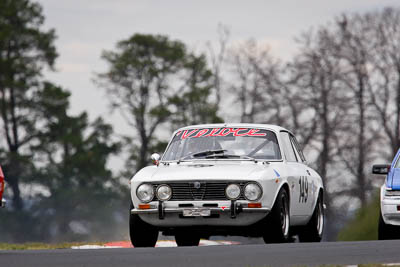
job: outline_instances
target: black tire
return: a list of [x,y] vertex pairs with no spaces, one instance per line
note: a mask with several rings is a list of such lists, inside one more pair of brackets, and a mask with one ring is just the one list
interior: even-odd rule
[[180,231],[175,234],[175,240],[178,246],[198,246],[200,241],[200,236],[195,233],[192,233],[188,231]]
[[266,219],[266,223],[264,229],[263,238],[265,243],[284,243],[288,242],[289,238],[290,213],[289,206],[289,197],[287,191],[283,188],[281,188],[276,199],[273,207],[270,213]]
[[[129,221],[129,229],[131,242],[134,247],[154,247],[157,241],[159,232],[157,228],[145,222],[136,214],[130,214]],[[133,209],[132,203],[130,210]]]
[[381,213],[380,212],[378,227],[378,240],[388,240],[390,235],[390,228],[383,220]]
[[299,241],[302,242],[320,242],[322,238],[324,227],[325,219],[324,214],[323,199],[321,193],[318,198],[317,203],[312,216],[310,220],[306,226],[302,227],[300,231],[299,232]]

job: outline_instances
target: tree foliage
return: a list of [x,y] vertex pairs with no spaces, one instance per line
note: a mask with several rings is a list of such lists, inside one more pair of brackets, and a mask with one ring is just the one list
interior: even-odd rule
[[217,106],[210,101],[212,80],[210,72],[207,68],[204,56],[197,56],[188,52],[184,44],[179,41],[168,40],[167,36],[136,34],[128,39],[118,42],[116,51],[105,51],[101,57],[108,63],[108,71],[98,75],[98,83],[107,90],[112,107],[122,113],[126,121],[134,130],[138,137],[136,143],[133,138],[128,143],[131,147],[131,158],[136,159],[136,170],[146,166],[149,161],[148,156],[152,144],[156,143],[155,134],[162,124],[171,118],[174,124],[182,125],[186,123],[211,122],[219,120],[216,115]]
[[[0,235],[3,240],[12,240],[16,241],[70,239],[101,233],[102,228],[116,222],[116,216],[120,216],[122,204],[118,202],[126,196],[126,188],[121,185],[106,166],[110,156],[119,150],[118,142],[112,141],[113,128],[100,119],[90,122],[86,113],[73,116],[68,115],[70,93],[42,79],[43,67],[52,68],[57,55],[54,45],[55,34],[53,30],[46,31],[40,30],[44,22],[41,6],[26,0],[6,0],[0,2],[0,115],[2,141],[0,147],[0,159],[12,197],[11,206],[0,214]],[[21,187],[25,193],[21,194]]]
[[44,20],[40,5],[26,0],[4,0],[0,4],[0,115],[2,131],[1,132],[3,143],[1,149],[2,164],[9,184],[13,192],[13,204],[15,209],[22,210],[23,204],[20,192],[20,183],[29,175],[30,161],[32,154],[28,147],[38,135],[38,122],[42,119],[37,112],[38,99],[36,98],[38,90],[41,90],[40,81],[42,70],[46,66],[52,68],[57,54],[53,43],[55,35],[53,30],[47,31],[40,30]]
[[[122,205],[118,200],[127,195],[106,165],[109,156],[118,152],[119,147],[118,143],[111,141],[112,128],[100,119],[90,122],[86,113],[82,113],[76,116],[69,116],[64,105],[59,106],[59,102],[67,105],[69,94],[60,88],[47,86],[41,97],[43,111],[51,115],[44,128],[40,144],[34,150],[41,163],[45,165],[37,170],[36,178],[45,191],[38,196],[34,207],[37,211],[36,215],[41,222],[40,226],[47,225],[38,230],[41,235],[64,240],[72,237],[78,233],[84,236],[107,236],[107,233],[99,234],[107,224],[112,224],[114,213],[120,211]],[[81,229],[74,231],[74,227]],[[58,103],[56,107],[53,103]]]

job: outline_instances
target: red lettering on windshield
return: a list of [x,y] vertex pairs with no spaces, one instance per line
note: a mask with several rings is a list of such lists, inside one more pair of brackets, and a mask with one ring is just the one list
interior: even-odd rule
[[239,134],[238,132],[243,130],[247,130],[244,128],[235,129],[231,128],[225,128],[221,130],[217,135],[218,136],[226,136],[232,133],[233,133],[234,136],[244,136],[248,133]]
[[242,131],[247,129],[245,128],[241,128],[234,130],[234,136],[240,137],[241,136],[246,136],[248,132],[247,132],[240,134],[239,135],[239,131]]
[[200,130],[194,137],[193,135],[193,138],[197,138],[202,136],[206,134],[209,130],[210,129],[204,129]]
[[238,129],[230,128],[215,128],[211,129],[207,128],[205,129],[200,129],[186,130],[177,132],[176,136],[177,136],[181,135],[181,139],[183,140],[189,138],[212,137],[223,137],[227,136],[231,134],[236,137],[247,136],[267,136],[267,133],[263,132],[259,129],[237,128]]
[[265,136],[268,134],[264,133],[256,133],[260,131],[259,129],[252,129],[246,134],[249,136]]
[[215,128],[213,129],[212,130],[209,134],[204,136],[205,137],[216,136],[218,136],[214,134],[220,130],[220,128]]
[[[226,135],[230,134],[232,129],[230,128],[224,128],[215,136],[228,136]],[[228,130],[226,133],[225,130]]]
[[198,129],[194,129],[196,130],[193,130],[188,133],[188,130],[185,130],[182,134],[181,139],[183,140],[189,137],[191,136],[189,135],[191,135],[197,131],[198,131]]

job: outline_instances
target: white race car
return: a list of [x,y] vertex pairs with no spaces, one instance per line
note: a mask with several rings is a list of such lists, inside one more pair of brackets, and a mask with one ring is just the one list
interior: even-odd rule
[[234,235],[256,237],[263,237],[266,243],[286,242],[297,234],[301,242],[320,242],[324,226],[324,190],[322,180],[318,173],[308,166],[293,133],[279,126],[260,124],[209,124],[189,126],[175,131],[162,158],[157,154],[152,155],[154,166],[145,167],[135,174],[130,182],[131,190],[130,235],[133,247],[150,247],[155,245],[160,231],[165,235],[174,235],[178,246],[194,246],[199,244],[199,240],[214,235]]

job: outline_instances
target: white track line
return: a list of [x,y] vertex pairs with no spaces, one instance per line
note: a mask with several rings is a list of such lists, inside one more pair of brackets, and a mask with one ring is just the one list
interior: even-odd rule
[[[239,244],[238,242],[228,241],[221,241],[205,240],[201,240],[199,245],[201,246],[205,246],[226,245],[234,245]],[[115,246],[95,245],[83,245],[79,246],[73,246],[70,248],[75,249],[94,249],[113,248],[122,248],[122,246]],[[171,240],[161,240],[157,242],[156,247],[177,247],[177,245],[175,241]]]

